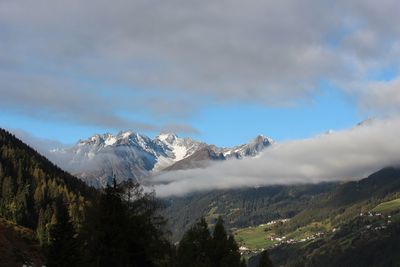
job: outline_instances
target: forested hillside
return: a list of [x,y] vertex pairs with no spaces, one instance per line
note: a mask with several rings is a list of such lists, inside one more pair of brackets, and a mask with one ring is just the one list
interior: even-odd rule
[[229,228],[238,228],[258,225],[274,219],[289,218],[293,217],[308,208],[318,196],[325,196],[339,185],[335,183],[324,183],[315,185],[281,186],[275,186],[245,189],[222,190],[202,193],[198,193],[183,197],[172,198],[165,200],[166,209],[162,211],[164,215],[169,221],[169,226],[172,232],[174,241],[179,240],[183,232],[200,217],[205,217],[209,223],[214,223],[220,215],[224,218]]
[[60,169],[7,131],[0,129],[0,216],[16,223],[20,225],[35,229],[40,243],[47,243],[49,240],[49,225],[55,222],[56,199],[67,204],[69,214],[78,228],[84,217],[84,209],[87,204],[88,199],[95,194],[95,191],[87,186],[81,181]]

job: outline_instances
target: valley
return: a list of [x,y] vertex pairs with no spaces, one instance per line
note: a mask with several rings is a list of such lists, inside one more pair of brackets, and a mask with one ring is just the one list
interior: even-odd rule
[[[189,211],[197,211],[194,216],[203,216],[212,224],[219,215],[224,217],[241,249],[241,254],[250,259],[266,248],[270,251],[271,259],[279,266],[296,266],[297,256],[304,252],[303,265],[312,261],[320,262],[323,253],[333,253],[339,247],[343,253],[350,253],[347,251],[358,248],[350,245],[360,241],[360,245],[368,248],[377,242],[381,242],[400,226],[400,212],[398,199],[400,190],[400,169],[386,168],[356,182],[318,185],[250,189],[234,190],[227,192],[215,192],[192,196],[185,199],[175,199],[167,209],[167,214],[174,214],[169,211],[175,208],[180,211],[180,218],[169,217],[174,225],[179,225],[184,229],[184,223],[190,224]],[[247,220],[247,225],[241,220]],[[327,264],[323,266],[336,266]],[[394,240],[399,240],[394,235]],[[316,249],[316,243],[320,248]],[[309,266],[321,266],[317,264]],[[371,237],[374,241],[369,242]]]

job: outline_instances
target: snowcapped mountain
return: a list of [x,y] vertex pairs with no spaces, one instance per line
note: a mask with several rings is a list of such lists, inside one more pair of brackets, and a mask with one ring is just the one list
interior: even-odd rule
[[51,159],[57,164],[85,181],[89,184],[98,187],[105,186],[111,179],[114,174],[119,181],[131,179],[144,183],[147,177],[161,171],[167,171],[180,169],[197,168],[206,166],[208,162],[214,160],[237,159],[250,156],[255,156],[263,149],[271,145],[272,141],[264,136],[258,136],[249,143],[231,148],[221,148],[201,142],[196,141],[190,138],[180,138],[174,134],[168,133],[163,133],[152,139],[144,135],[129,131],[125,131],[114,135],[111,134],[95,135],[86,140],[80,140],[71,148],[51,150]]
[[234,147],[230,149],[224,149],[223,152],[224,157],[228,159],[231,158],[235,158],[240,159],[246,157],[253,157],[257,155],[266,147],[270,146],[273,142],[273,140],[269,138],[262,135],[259,135],[249,143],[248,144],[244,144]]
[[154,167],[152,171],[159,171],[181,160],[190,156],[203,147],[208,146],[204,143],[198,142],[193,140],[189,138],[179,138],[174,134],[160,134],[155,138],[155,142],[165,147],[166,149],[166,156],[163,155],[159,156],[157,162]]

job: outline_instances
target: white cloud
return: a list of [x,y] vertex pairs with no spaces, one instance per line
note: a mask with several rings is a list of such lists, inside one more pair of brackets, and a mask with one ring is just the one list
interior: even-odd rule
[[258,158],[249,158],[241,160],[232,160],[215,164],[207,168],[171,172],[167,172],[153,178],[154,188],[158,196],[163,197],[174,195],[184,195],[192,192],[209,190],[274,185],[316,183],[324,181],[333,181],[352,180],[361,178],[381,168],[400,164],[400,118],[368,122],[348,130],[320,135],[313,138],[279,144],[267,150]]

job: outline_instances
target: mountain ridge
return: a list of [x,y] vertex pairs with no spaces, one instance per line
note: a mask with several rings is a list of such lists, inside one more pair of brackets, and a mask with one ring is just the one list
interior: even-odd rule
[[172,170],[205,167],[210,161],[232,159],[239,159],[256,156],[265,148],[273,144],[273,140],[260,134],[248,143],[230,148],[219,147],[188,138],[181,138],[172,133],[161,133],[154,138],[131,131],[122,131],[115,135],[108,133],[94,135],[85,140],[80,140],[73,146],[61,149],[54,149],[50,151],[50,157],[54,162],[92,186],[103,187],[115,176],[119,182],[130,179],[143,183],[147,177],[159,172]]

